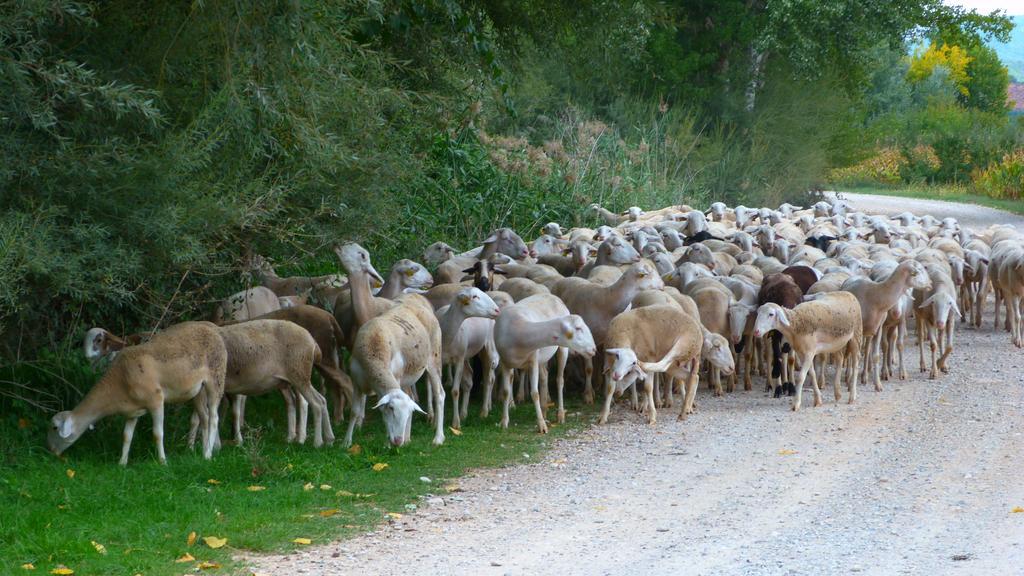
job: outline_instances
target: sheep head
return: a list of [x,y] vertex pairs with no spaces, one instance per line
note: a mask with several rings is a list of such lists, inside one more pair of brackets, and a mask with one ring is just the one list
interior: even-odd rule
[[525,258],[531,255],[530,251],[520,236],[515,232],[509,228],[499,228],[492,233],[483,243],[485,247],[490,245],[494,245],[494,252],[506,254],[517,260]]
[[403,259],[396,263],[392,270],[392,274],[397,274],[403,288],[425,289],[430,287],[433,283],[433,277],[424,266],[411,260]]
[[788,327],[790,323],[785,310],[782,306],[774,303],[766,303],[759,307],[754,327],[753,335],[759,338],[771,331],[776,330],[782,327]]
[[731,375],[735,368],[734,359],[728,340],[724,337],[715,333],[707,332],[704,337],[702,352],[702,356],[725,375]]
[[435,266],[450,259],[455,255],[455,251],[451,246],[444,242],[434,242],[425,249],[423,255],[424,260],[428,266]]
[[500,314],[500,308],[489,295],[474,286],[460,290],[453,299],[453,305],[457,305],[461,310],[464,316],[469,317],[476,317],[492,319],[496,319]]
[[596,353],[596,346],[590,329],[579,315],[572,314],[561,319],[559,332],[552,337],[552,344],[562,347],[567,347],[572,351],[586,357],[593,357]]
[[605,350],[605,373],[609,374],[611,380],[615,385],[617,393],[623,391],[637,379],[647,379],[647,374],[639,365],[638,359],[634,351],[628,348],[613,348]]
[[51,425],[47,435],[47,444],[50,451],[59,456],[68,448],[73,445],[85,430],[85,427],[77,427],[72,411],[63,411],[53,416],[51,420]]
[[355,243],[350,243],[335,248],[335,252],[343,266],[350,276],[361,274],[366,274],[373,280],[382,285],[384,284],[384,279],[376,270],[371,263],[369,253],[361,246]]
[[394,446],[402,446],[410,440],[405,434],[414,412],[426,413],[406,392],[399,389],[395,389],[383,395],[374,407],[380,410],[383,417],[390,442]]
[[604,254],[608,263],[615,264],[628,264],[640,261],[641,258],[639,252],[634,247],[619,236],[615,235],[610,237],[604,241],[598,249],[600,254]]

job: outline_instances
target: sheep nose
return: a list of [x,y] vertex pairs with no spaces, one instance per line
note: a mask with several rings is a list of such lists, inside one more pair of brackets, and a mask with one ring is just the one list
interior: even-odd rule
[[401,437],[392,437],[390,440],[392,445],[398,447],[398,446],[402,446],[403,442],[403,438]]

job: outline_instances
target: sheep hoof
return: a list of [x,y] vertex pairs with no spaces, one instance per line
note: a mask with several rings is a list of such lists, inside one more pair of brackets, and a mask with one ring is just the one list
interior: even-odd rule
[[800,407],[800,404],[794,401],[791,405],[791,411],[795,411],[793,412],[799,411]]
[[548,432],[548,428],[546,424],[540,423],[542,424],[538,424],[538,432],[541,434],[547,434]]
[[821,398],[817,397],[815,397],[814,402],[814,404],[813,404],[815,408],[822,406],[822,402]]
[[557,420],[558,424],[564,424],[565,422],[565,414],[566,414],[564,410],[558,410],[557,415]]
[[438,446],[442,445],[444,442],[445,438],[443,434],[440,434],[433,439],[433,445]]

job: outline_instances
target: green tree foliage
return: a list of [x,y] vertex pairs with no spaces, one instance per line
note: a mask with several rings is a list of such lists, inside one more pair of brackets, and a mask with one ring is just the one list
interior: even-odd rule
[[[282,274],[334,270],[326,245],[353,238],[369,245],[383,266],[440,238],[466,248],[492,226],[509,223],[524,231],[551,218],[574,222],[580,205],[594,199],[616,207],[718,198],[758,203],[794,197],[821,183],[827,168],[857,156],[865,79],[873,76],[878,46],[900,47],[907,35],[928,29],[959,39],[1005,34],[1006,20],[947,7],[937,0],[846,0],[824,4],[809,0],[549,1],[477,0],[242,0],[235,2],[16,0],[0,3],[0,232],[0,350],[7,357],[32,357],[38,348],[68,346],[91,324],[129,332],[205,315],[216,301],[241,286],[241,254],[254,250],[275,259]],[[900,108],[907,97],[877,78],[876,115]]]
[[1008,105],[1007,98],[1009,82],[1009,75],[1007,67],[1003,65],[994,49],[980,44],[971,47],[968,51],[971,60],[967,67],[967,72],[969,79],[967,84],[968,96],[963,100],[966,106],[986,111],[999,113],[1007,111]]

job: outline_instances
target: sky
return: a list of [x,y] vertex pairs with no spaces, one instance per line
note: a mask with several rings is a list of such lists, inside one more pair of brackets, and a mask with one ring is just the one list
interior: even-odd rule
[[1021,0],[942,0],[946,5],[959,5],[969,9],[974,9],[981,13],[989,13],[995,10],[1004,10],[1010,15],[1020,15],[1024,14],[1024,2]]

